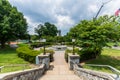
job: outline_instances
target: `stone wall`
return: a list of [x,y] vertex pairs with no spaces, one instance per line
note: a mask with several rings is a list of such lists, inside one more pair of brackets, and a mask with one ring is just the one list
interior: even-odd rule
[[78,74],[78,76],[83,78],[83,80],[115,80],[113,75],[111,74],[107,74],[107,73],[95,71],[86,69],[80,68],[76,65],[74,65],[74,71],[77,76]]
[[79,64],[80,60],[80,59],[79,55],[75,55],[69,54],[68,57],[69,69],[72,70],[73,70],[74,63],[75,64]]
[[39,55],[36,57],[37,63],[36,61],[37,65],[41,65],[37,68],[31,69],[23,71],[20,71],[3,74],[0,74],[0,80],[37,80],[42,76],[45,71],[45,70],[49,69],[50,59],[49,54],[45,54],[47,55]]
[[45,70],[45,64],[42,64],[40,67],[36,68],[23,71],[19,71],[5,74],[0,74],[0,80],[38,80],[43,74]]
[[39,64],[45,64],[47,66],[45,66],[47,71],[48,68],[49,70],[50,60],[50,53],[46,53],[46,55],[41,54],[41,55],[36,56],[37,60],[36,58],[36,63]]
[[68,61],[70,70],[74,70],[74,73],[80,77],[81,78],[83,78],[80,80],[117,80],[119,79],[115,79],[115,75],[111,74],[109,74],[105,73],[92,70],[80,68],[78,64],[79,64],[79,56],[77,55],[69,55],[68,57]]

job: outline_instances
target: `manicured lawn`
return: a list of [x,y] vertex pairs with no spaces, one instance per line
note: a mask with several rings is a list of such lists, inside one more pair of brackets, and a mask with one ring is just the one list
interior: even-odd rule
[[[103,50],[101,55],[95,59],[85,62],[88,64],[96,64],[105,65],[109,65],[114,67],[118,69],[119,71],[120,69],[120,50],[113,49],[109,48],[104,48],[104,50]],[[100,70],[104,71],[111,72],[108,68],[98,67],[94,67],[84,66],[87,68],[98,70],[99,70],[102,71]]]
[[117,42],[108,42],[110,43],[106,43],[110,46],[114,46],[116,43],[119,47],[120,46],[120,42],[115,43]]
[[22,70],[24,66],[21,66],[13,67],[17,64],[27,64],[29,65],[24,68],[30,68],[29,64],[30,66],[30,64],[17,56],[16,50],[11,48],[7,48],[5,49],[0,49],[0,66],[6,66],[2,69],[2,73],[5,72],[9,72],[18,70]]

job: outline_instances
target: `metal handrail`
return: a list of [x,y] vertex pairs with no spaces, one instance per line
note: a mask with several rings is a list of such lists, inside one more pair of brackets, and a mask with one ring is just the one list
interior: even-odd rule
[[92,66],[103,67],[107,67],[111,69],[113,73],[115,73],[117,77],[116,78],[115,80],[120,80],[120,71],[117,69],[109,65],[102,65],[90,64],[84,64],[88,66]]

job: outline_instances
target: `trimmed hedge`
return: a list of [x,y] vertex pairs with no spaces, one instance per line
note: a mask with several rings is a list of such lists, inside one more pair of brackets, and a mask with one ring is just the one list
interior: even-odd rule
[[22,46],[24,47],[20,47],[16,49],[18,56],[19,57],[20,57],[27,61],[31,63],[35,63],[35,59],[38,54],[40,54],[39,51],[32,50],[28,47],[26,46]]
[[50,61],[51,63],[54,59],[53,55],[54,55],[55,52],[52,50],[47,50],[47,53],[50,53]]
[[[44,46],[44,43],[42,42],[35,42],[31,44],[32,49],[33,48],[36,48]],[[52,43],[50,42],[45,42],[45,45],[49,46],[47,45],[52,45]]]
[[[64,56],[65,57],[65,61],[68,62],[68,55],[73,53],[73,51],[74,50],[66,49]],[[77,48],[73,49],[76,51],[74,52],[78,54],[79,49]]]
[[101,48],[97,48],[91,47],[93,48],[90,47],[82,49],[78,52],[81,57],[81,61],[83,61],[81,62],[89,60],[94,59],[98,56],[99,56],[101,52]]
[[73,50],[66,49],[64,56],[65,57],[65,61],[68,62],[68,54],[73,52],[71,51]]
[[[50,53],[50,61],[51,63],[54,59],[53,54],[54,56],[55,51],[54,53],[54,50],[48,49],[45,50],[46,53]],[[43,52],[43,49],[41,49],[39,50]]]

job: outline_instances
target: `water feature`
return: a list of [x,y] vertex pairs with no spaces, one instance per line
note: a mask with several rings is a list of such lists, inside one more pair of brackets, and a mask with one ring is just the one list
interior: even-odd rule
[[67,49],[67,46],[65,45],[55,45],[51,47],[55,50],[63,50]]

